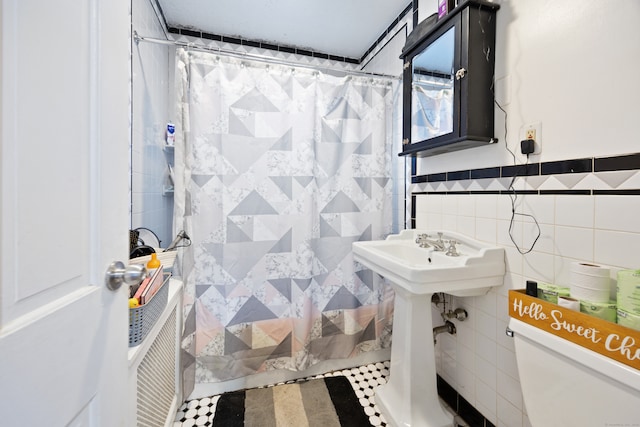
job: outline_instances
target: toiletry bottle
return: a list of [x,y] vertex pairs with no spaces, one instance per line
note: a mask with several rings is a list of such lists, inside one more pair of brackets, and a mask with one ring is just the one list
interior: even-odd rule
[[157,252],[156,254],[155,252],[151,254],[151,259],[147,262],[146,267],[149,276],[153,276],[155,272],[161,265],[160,261],[157,258]]
[[526,283],[526,294],[533,297],[537,297],[538,295],[537,282],[535,281],[527,280]]
[[166,137],[166,144],[169,146],[173,146],[175,143],[175,126],[172,122],[167,124]]

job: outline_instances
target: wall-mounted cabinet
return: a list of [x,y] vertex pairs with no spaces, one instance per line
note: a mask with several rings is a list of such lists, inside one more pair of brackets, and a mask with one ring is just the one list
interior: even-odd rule
[[409,36],[401,56],[404,61],[403,85],[403,149],[400,155],[429,156],[497,142],[494,136],[494,95],[493,90],[497,4],[484,1],[469,0],[462,2],[447,15],[437,20],[437,15],[424,19]]

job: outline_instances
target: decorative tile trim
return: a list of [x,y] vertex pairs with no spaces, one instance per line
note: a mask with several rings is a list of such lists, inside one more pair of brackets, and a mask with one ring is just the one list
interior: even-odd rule
[[[416,218],[416,193],[413,193],[412,195],[411,208],[411,218]],[[414,226],[411,228],[415,228],[415,226]]]
[[501,167],[491,167],[490,168],[476,169],[470,171],[470,175],[472,179],[493,178],[499,178],[501,175]]
[[640,195],[640,189],[622,190],[597,190],[516,190],[511,191],[507,190],[496,190],[480,191],[476,190],[472,191],[418,191],[410,193],[413,195],[488,195],[508,195],[512,194],[519,195],[623,195],[636,196]]
[[386,42],[389,35],[394,36],[396,32],[395,27],[401,22],[404,17],[414,10],[414,7],[412,3],[409,3],[405,9],[395,18],[385,31],[383,31],[376,41],[370,46],[360,58],[359,63],[363,63],[368,56],[373,52],[381,45],[382,45]]
[[581,195],[640,195],[640,153],[615,156],[572,159],[559,161],[500,166],[486,168],[443,172],[434,174],[416,175],[412,164],[411,190],[412,194],[484,194]]
[[594,158],[594,171],[597,172],[640,169],[640,153],[609,157]]
[[447,172],[446,177],[447,177],[446,181],[466,180],[470,179],[470,170],[465,170],[461,171]]
[[630,190],[593,190],[592,193],[594,195],[625,195],[640,196],[640,189],[632,190],[634,189]]
[[493,423],[484,417],[478,410],[465,399],[450,385],[444,380],[441,376],[437,375],[437,388],[439,397],[448,405],[464,420],[465,424],[471,427],[495,427]]
[[270,50],[307,56],[316,58],[325,59],[352,64],[360,65],[379,45],[383,43],[389,34],[392,34],[395,28],[405,16],[412,12],[414,13],[414,22],[417,17],[417,0],[413,0],[392,22],[381,34],[378,38],[365,52],[362,56],[358,58],[344,57],[323,52],[319,52],[306,49],[297,48],[293,46],[281,45],[255,40],[231,37],[183,28],[171,27],[167,27],[169,33],[206,39],[220,41],[233,44],[248,46]]
[[456,390],[444,380],[441,376],[437,375],[437,386],[438,394],[453,410],[457,411],[458,407],[458,394]]
[[545,175],[569,173],[593,172],[593,158],[585,158],[583,159],[578,159],[543,163],[541,169],[541,175]]
[[[502,177],[525,176],[559,174],[586,172],[618,171],[621,170],[640,170],[640,153],[634,154],[608,157],[604,158],[587,158],[538,163],[531,163],[520,165],[513,165],[499,166],[465,171],[447,172],[448,180],[454,180],[459,179],[457,173],[460,172],[470,172],[471,178],[493,178]],[[526,173],[522,173],[522,168],[526,168]],[[412,167],[412,174],[415,175],[415,171]]]
[[539,193],[541,195],[591,195],[593,190],[540,190]]
[[517,165],[501,166],[501,177],[527,176],[532,176],[540,174],[540,163],[531,163],[522,165]]
[[298,48],[291,46],[274,44],[272,43],[240,38],[232,37],[180,28],[169,27],[168,32],[172,34],[187,36],[210,40],[219,41],[236,45],[247,46],[275,51],[300,55],[323,59],[330,59],[335,61],[353,64],[360,64],[360,59],[333,55],[326,53],[313,51],[306,49]]

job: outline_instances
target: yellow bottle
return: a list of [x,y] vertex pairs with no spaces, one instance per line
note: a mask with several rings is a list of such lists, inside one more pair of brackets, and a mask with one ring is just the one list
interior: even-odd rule
[[157,255],[156,253],[152,253],[151,255],[151,259],[147,262],[146,267],[149,276],[152,276],[157,269],[161,267],[161,262],[157,259]]

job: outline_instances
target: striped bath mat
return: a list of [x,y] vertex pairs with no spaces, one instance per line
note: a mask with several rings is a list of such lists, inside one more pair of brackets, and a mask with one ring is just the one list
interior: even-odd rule
[[370,427],[371,425],[348,379],[342,375],[265,388],[251,389],[223,394],[218,400],[212,426],[222,427]]

